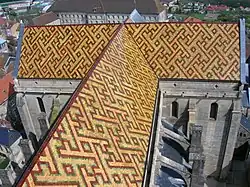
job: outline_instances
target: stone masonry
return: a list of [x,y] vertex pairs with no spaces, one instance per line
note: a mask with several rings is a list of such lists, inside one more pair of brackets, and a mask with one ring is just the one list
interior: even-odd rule
[[53,107],[53,103],[55,99],[59,100],[61,104],[59,110],[63,108],[73,93],[80,82],[80,80],[62,80],[28,79],[19,79],[15,81],[15,91],[17,92],[16,101],[18,110],[27,136],[32,142],[34,149],[37,150],[39,146],[39,142],[44,136],[47,132],[51,124],[49,123],[52,113]]
[[[187,186],[191,185],[209,187],[207,183],[207,178],[213,178],[217,180],[226,180],[230,168],[239,129],[240,125],[241,111],[240,105],[241,101],[241,87],[238,82],[209,81],[189,81],[171,80],[165,81],[163,80],[159,82],[160,101],[158,105],[159,110],[158,114],[157,127],[155,131],[155,141],[150,143],[155,146],[152,155],[153,165],[146,175],[150,175],[150,185],[157,185],[157,178],[162,167],[169,167],[177,172],[185,182]],[[170,137],[181,146],[189,153],[189,157],[187,161],[176,162],[168,158],[169,156],[163,156],[161,151],[162,149],[162,137]],[[166,124],[173,130],[166,130]],[[191,166],[192,174],[189,172]],[[189,147],[188,142],[192,142]]]
[[[239,128],[241,115],[240,108],[241,97],[240,92],[241,87],[239,87],[238,83],[226,82],[185,81],[161,81],[159,86],[163,94],[162,118],[168,121],[183,132],[188,138],[191,133],[192,124],[199,124],[203,127],[201,140],[205,155],[204,172],[205,177],[213,177],[222,179],[222,180],[226,178],[232,158]],[[210,118],[211,103],[217,103],[218,107],[217,115],[216,119]],[[178,118],[171,116],[171,106],[174,101],[178,103]]]

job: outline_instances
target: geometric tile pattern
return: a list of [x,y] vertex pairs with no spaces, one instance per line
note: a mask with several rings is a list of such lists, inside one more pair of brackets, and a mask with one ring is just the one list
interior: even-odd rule
[[158,77],[163,78],[204,79],[229,80],[240,80],[240,60],[239,37],[239,28],[237,24],[219,24],[197,23],[164,23],[152,24],[147,23],[143,24],[125,24],[135,40]]
[[107,25],[82,25],[60,26],[29,27],[25,28],[22,44],[20,63],[18,75],[19,78],[84,78],[86,74],[103,50],[118,27],[118,25],[111,24]]
[[21,58],[18,76],[22,78],[76,78],[83,79],[70,102],[65,108],[61,116],[56,122],[53,129],[49,135],[19,184],[27,187],[42,186],[140,186],[143,179],[144,167],[152,121],[158,78],[233,80],[239,80],[240,76],[239,32],[238,24],[174,23],[142,24],[132,24],[128,23],[124,26],[112,25],[47,26],[26,28],[23,39]]
[[24,186],[77,186],[81,187],[88,186],[141,186],[144,171],[144,167],[148,145],[148,141],[151,127],[158,79],[148,64],[144,56],[124,26],[109,44],[103,53],[102,57],[86,82],[82,82],[76,96],[65,110],[63,117],[56,122],[55,129],[51,134],[51,139],[47,140],[42,151],[35,160],[33,166],[27,176],[21,181]]

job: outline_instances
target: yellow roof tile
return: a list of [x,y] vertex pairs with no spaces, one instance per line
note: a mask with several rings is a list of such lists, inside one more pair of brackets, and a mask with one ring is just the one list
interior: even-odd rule
[[56,26],[34,27],[27,27],[24,31],[18,75],[19,78],[74,78],[79,79],[84,77],[110,40],[114,33],[118,27],[118,25],[111,24],[109,25],[86,25]]
[[239,28],[237,24],[219,24],[197,23],[166,23],[150,24],[147,23],[143,24],[126,24],[127,27],[153,69],[159,78],[197,79],[231,80],[240,80],[240,61],[239,38]]
[[[152,121],[158,78],[203,79],[230,80],[239,80],[239,30],[237,24],[220,24],[160,23],[158,24],[125,24],[125,26],[107,25],[64,26],[52,27],[29,28],[25,31],[19,73],[19,77],[36,78],[82,78],[83,81],[49,134],[45,142],[20,182],[19,186],[82,186],[140,186],[143,179],[144,167]],[[81,33],[80,30],[84,30],[82,36],[77,36]],[[88,72],[89,78],[84,79]],[[80,55],[76,54],[79,49]]]
[[24,180],[24,186],[71,186],[140,186],[143,178],[144,168],[153,113],[157,84],[158,80],[151,68],[148,65],[143,55],[125,28],[122,28],[110,44],[97,65],[86,82],[81,82],[81,87],[72,100],[70,105],[66,108],[62,118],[57,121],[55,131],[51,132],[51,139],[47,139],[45,146],[40,155],[34,163],[36,164]]

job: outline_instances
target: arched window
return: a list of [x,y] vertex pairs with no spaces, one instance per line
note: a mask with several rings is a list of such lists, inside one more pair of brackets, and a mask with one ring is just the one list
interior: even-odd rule
[[38,97],[37,96],[37,100],[40,108],[40,111],[46,113],[44,104],[42,98]]
[[216,120],[218,111],[218,104],[216,103],[212,103],[210,109],[210,118]]
[[174,117],[178,118],[178,104],[175,100],[173,103],[172,101],[172,117]]

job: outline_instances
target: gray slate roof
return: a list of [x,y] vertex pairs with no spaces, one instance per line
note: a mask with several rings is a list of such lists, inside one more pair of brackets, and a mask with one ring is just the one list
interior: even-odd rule
[[[157,9],[154,0],[56,0],[54,4],[52,5],[48,11],[57,12],[73,12],[94,13],[112,13],[129,14],[136,8],[140,14],[157,14]],[[134,1],[136,1],[136,5],[135,7]]]
[[49,13],[46,13],[32,19],[33,25],[40,26],[45,25],[54,21],[58,19],[59,19],[56,14],[52,12],[47,12]]
[[15,142],[17,142],[15,141],[21,137],[21,136],[19,132],[12,129],[1,127],[0,128],[0,144],[4,145],[8,147],[9,147]]

